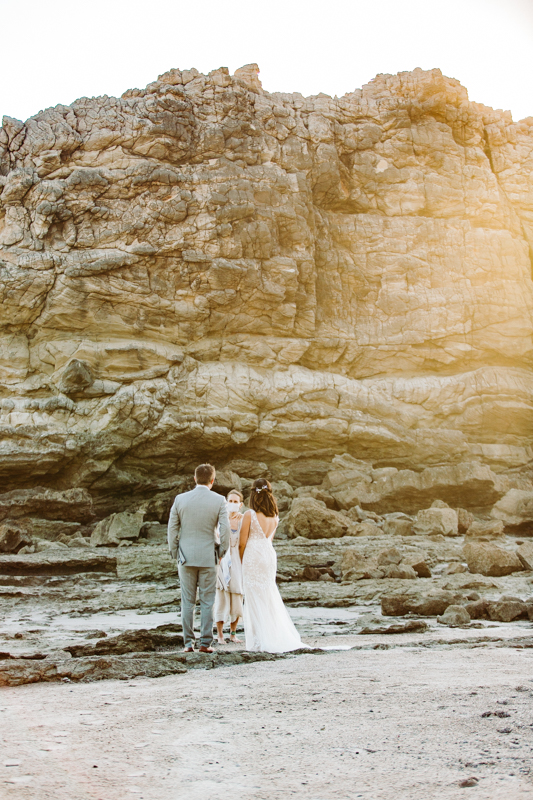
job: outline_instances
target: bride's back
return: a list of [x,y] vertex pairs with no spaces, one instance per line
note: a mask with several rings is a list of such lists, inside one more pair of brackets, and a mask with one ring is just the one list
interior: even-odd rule
[[278,517],[270,517],[266,516],[263,512],[259,511],[255,512],[254,511],[250,511],[253,520],[253,515],[255,514],[257,522],[262,532],[266,538],[270,538],[273,534],[277,527],[278,523]]

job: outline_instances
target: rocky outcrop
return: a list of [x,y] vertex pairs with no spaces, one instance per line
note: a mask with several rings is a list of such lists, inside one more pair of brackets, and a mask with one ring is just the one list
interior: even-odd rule
[[117,568],[117,560],[115,556],[107,553],[79,550],[66,549],[61,548],[60,550],[50,549],[40,553],[32,554],[25,554],[21,556],[0,556],[0,575],[66,575],[89,572],[115,572]]
[[[343,98],[266,93],[252,64],[231,74],[224,67],[205,75],[172,69],[144,89],[127,91],[121,98],[99,97],[49,109],[24,123],[5,116],[0,133],[0,433],[0,471],[5,492],[20,492],[37,485],[58,493],[80,488],[90,491],[98,517],[129,509],[131,502],[173,489],[196,461],[267,463],[273,477],[296,486],[322,483],[334,453],[349,453],[376,469],[413,470],[411,501],[396,502],[395,476],[383,474],[384,491],[371,491],[365,506],[353,487],[365,488],[365,470],[346,495],[336,490],[339,510],[356,504],[379,512],[417,511],[439,498],[462,507],[493,505],[511,486],[495,490],[490,478],[477,478],[462,492],[440,492],[428,498],[416,478],[423,470],[479,461],[479,470],[522,469],[531,461],[533,290],[530,253],[533,246],[532,120],[513,123],[509,115],[469,101],[466,88],[435,70],[381,76]],[[48,508],[45,518],[70,521]]]

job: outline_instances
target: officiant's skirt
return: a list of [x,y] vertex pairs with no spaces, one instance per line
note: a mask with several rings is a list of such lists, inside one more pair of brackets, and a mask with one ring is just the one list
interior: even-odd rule
[[215,622],[233,623],[243,616],[243,595],[227,591],[217,588],[216,592],[215,611]]

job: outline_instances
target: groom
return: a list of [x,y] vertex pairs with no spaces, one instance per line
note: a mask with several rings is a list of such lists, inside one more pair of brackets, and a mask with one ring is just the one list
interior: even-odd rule
[[177,558],[181,590],[181,608],[185,652],[194,652],[194,633],[193,628],[197,589],[199,593],[201,616],[200,652],[208,653],[213,652],[213,611],[216,588],[216,529],[218,524],[220,535],[218,556],[222,557],[229,547],[230,528],[226,502],[222,496],[211,491],[215,478],[215,468],[209,464],[202,464],[196,468],[194,478],[197,485],[193,490],[176,496],[171,510],[168,525],[168,544],[172,558]]

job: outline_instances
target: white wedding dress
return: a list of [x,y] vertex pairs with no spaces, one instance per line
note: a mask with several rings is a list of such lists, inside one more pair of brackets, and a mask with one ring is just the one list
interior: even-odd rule
[[257,518],[256,513],[252,509],[249,535],[243,557],[244,621],[246,647],[247,651],[264,651],[274,653],[293,651],[303,647],[300,637],[284,605],[276,584],[277,558],[272,542],[275,530],[270,537],[266,536]]

